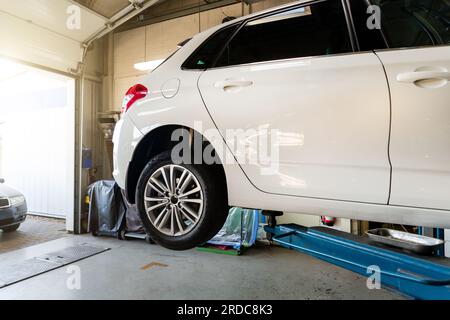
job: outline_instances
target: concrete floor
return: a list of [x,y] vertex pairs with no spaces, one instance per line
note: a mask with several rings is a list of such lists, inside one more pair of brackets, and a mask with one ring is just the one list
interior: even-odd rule
[[155,245],[149,245],[142,241],[120,241],[110,238],[95,238],[88,236],[67,236],[67,237],[0,255],[0,264],[13,263],[79,243],[87,243],[111,248],[112,250],[76,263],[81,273],[81,290],[68,290],[67,283],[70,276],[66,267],[44,274],[0,290],[0,299],[175,299],[179,300],[184,299],[402,299],[401,295],[385,290],[367,290],[366,279],[348,271],[306,255],[278,247],[260,247],[250,249],[245,255],[238,257],[199,252],[195,250],[180,252],[170,251]]
[[8,252],[57,239],[67,236],[67,232],[65,230],[65,221],[60,219],[42,218],[44,217],[33,216],[29,215],[24,223],[20,227],[18,231],[10,233],[5,233],[0,230],[0,254]]

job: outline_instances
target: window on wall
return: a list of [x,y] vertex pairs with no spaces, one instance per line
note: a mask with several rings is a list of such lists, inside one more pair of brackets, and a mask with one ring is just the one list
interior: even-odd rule
[[331,0],[292,10],[248,22],[234,37],[225,49],[216,66],[225,66],[301,57],[329,55],[352,52],[348,29],[341,1],[337,0]]
[[380,6],[381,14],[382,29],[390,47],[394,48],[405,47],[414,47],[446,44],[450,44],[450,2],[446,0],[373,0],[371,4]]

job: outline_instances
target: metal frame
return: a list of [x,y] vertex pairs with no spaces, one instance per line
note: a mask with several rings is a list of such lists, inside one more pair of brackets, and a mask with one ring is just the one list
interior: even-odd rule
[[117,28],[116,32],[122,32],[142,27],[161,22],[178,18],[211,10],[232,5],[239,4],[241,1],[233,0],[221,0],[213,2],[201,4],[186,8],[183,8],[177,11],[171,13],[165,14],[161,16],[149,18],[145,18],[145,13],[143,19],[135,22],[130,22],[121,26]]
[[415,299],[433,300],[450,300],[450,266],[449,259],[422,257],[368,243],[364,238],[325,228],[308,228],[292,224],[286,225],[272,225],[265,228],[268,233],[272,235],[272,240],[284,247],[302,252],[365,276],[371,276],[374,265],[380,269],[380,279],[382,284]]

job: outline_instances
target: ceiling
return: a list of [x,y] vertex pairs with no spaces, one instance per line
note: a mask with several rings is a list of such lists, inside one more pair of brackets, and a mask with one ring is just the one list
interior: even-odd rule
[[22,0],[18,1],[0,0],[0,12],[19,19],[28,23],[31,23],[41,28],[53,31],[68,38],[78,41],[82,41],[86,39],[93,33],[97,31],[105,25],[106,19],[86,10],[81,9],[81,29],[71,29],[67,28],[67,21],[70,15],[67,11],[73,3],[68,0]]
[[[82,45],[97,35],[101,35],[110,31],[107,27],[118,20],[124,22],[141,11],[128,6],[131,4],[128,0],[24,0],[17,1],[0,0],[0,51],[0,57],[12,58],[21,61],[65,72],[76,69],[83,56],[83,50]],[[77,10],[80,14],[79,28],[70,28],[68,22]],[[144,9],[156,3],[158,0],[134,0],[134,2],[142,5]]]
[[243,0],[160,0],[159,2],[128,21],[115,31],[123,31],[144,26],[150,24],[172,19],[205,11],[241,2]]
[[107,18],[111,18],[125,8],[130,4],[130,0],[74,0],[74,1],[95,12]]

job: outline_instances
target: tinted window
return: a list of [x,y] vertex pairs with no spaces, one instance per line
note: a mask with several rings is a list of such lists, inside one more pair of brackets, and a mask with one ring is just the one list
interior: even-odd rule
[[445,44],[450,44],[450,2],[446,0],[373,0],[372,4],[380,6],[381,14],[382,29],[390,47],[412,47]]
[[300,57],[315,56],[344,53],[352,51],[344,12],[340,0],[331,0],[305,7],[288,11],[248,22],[231,41],[226,49],[217,66],[234,65],[256,62]]
[[376,28],[370,28],[366,25],[372,13],[367,13],[369,2],[368,0],[352,0],[349,2],[353,21],[358,39],[359,47],[361,51],[368,51],[378,49],[385,49],[387,45],[383,37],[381,30]]
[[220,53],[227,41],[236,29],[238,25],[234,25],[223,29],[217,32],[207,39],[188,59],[183,65],[182,67],[186,69],[200,69],[202,70],[210,67],[216,58]]

